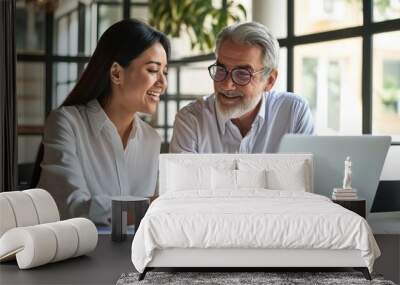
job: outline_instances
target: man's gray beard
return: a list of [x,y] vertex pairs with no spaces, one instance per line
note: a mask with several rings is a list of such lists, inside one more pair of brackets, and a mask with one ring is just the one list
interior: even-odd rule
[[241,102],[240,104],[231,108],[222,107],[218,97],[224,95],[221,95],[215,94],[216,110],[218,114],[223,120],[227,120],[234,119],[241,117],[255,108],[260,101],[263,93],[260,93],[260,95],[255,97],[250,100]]

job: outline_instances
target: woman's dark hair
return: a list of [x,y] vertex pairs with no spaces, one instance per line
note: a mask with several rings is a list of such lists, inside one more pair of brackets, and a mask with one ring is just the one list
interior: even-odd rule
[[138,57],[147,49],[157,42],[161,44],[165,50],[168,58],[170,53],[170,46],[168,38],[162,33],[140,21],[132,19],[126,19],[118,22],[109,27],[100,38],[95,50],[87,66],[79,80],[61,106],[79,105],[83,105],[96,98],[102,103],[111,94],[110,69],[115,61],[123,67],[127,67],[132,60]]
[[[133,59],[137,58],[146,50],[156,43],[160,43],[165,50],[168,60],[170,53],[170,44],[168,38],[162,33],[157,31],[143,22],[132,19],[117,22],[107,29],[100,38],[95,50],[86,68],[75,86],[62,104],[61,106],[84,105],[93,99],[97,98],[99,102],[103,103],[111,94],[110,68],[115,61],[123,67],[127,67]],[[40,165],[42,161],[44,153],[43,143],[41,143],[36,159],[30,186],[35,188],[39,181],[41,170]]]

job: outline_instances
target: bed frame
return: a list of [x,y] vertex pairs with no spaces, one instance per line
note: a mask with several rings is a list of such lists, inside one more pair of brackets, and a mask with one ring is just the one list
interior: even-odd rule
[[372,279],[359,250],[338,250],[316,249],[239,249],[235,248],[219,249],[214,249],[172,248],[170,249],[156,250],[152,260],[145,269],[139,276],[139,280],[143,280],[147,272],[157,268],[231,268],[240,271],[246,271],[246,269],[281,268],[286,268],[289,272],[291,268],[308,268],[312,269],[349,267],[362,272],[367,281]]
[[[352,268],[362,272],[364,276],[367,280],[371,280],[370,274],[365,262],[362,258],[359,250],[304,249],[281,249],[217,248],[200,249],[192,248],[168,248],[170,249],[155,250],[153,258],[149,263],[143,272],[139,276],[139,280],[143,280],[147,272],[156,268],[183,268],[187,269],[196,268],[209,268],[213,269],[222,268],[230,268],[239,271],[244,271],[256,268],[258,269],[285,268],[290,272],[290,268],[308,268],[311,270],[317,268],[322,268],[331,269],[341,267]],[[159,191],[160,195],[166,192],[165,186],[168,179],[168,163],[172,161],[185,159],[194,160],[200,159],[208,163],[212,164],[222,159],[233,161],[238,158],[253,159],[267,158],[270,154],[209,154],[200,156],[197,154],[161,154],[160,159],[159,170],[160,176]],[[314,174],[312,154],[272,154],[276,158],[280,158],[284,159],[290,157],[307,161],[309,168],[308,181],[313,181],[313,172]],[[305,191],[313,192],[313,183],[309,183],[309,188]]]

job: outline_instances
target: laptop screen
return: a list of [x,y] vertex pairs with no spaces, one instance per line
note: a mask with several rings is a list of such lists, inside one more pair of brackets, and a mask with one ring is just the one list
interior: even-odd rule
[[316,136],[294,135],[285,135],[282,140],[279,148],[279,152],[288,153],[312,153],[314,157],[314,192],[331,198],[333,189],[342,187],[344,171],[344,160],[349,156],[352,162],[352,187],[357,189],[359,198],[366,199],[367,209],[367,213],[369,213],[374,199],[383,165],[391,140],[390,136]]

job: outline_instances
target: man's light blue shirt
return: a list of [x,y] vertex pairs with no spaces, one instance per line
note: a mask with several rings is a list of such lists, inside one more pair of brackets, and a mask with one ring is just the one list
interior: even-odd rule
[[243,137],[240,132],[237,126],[233,124],[231,120],[224,120],[218,116],[215,106],[215,99],[214,94],[203,99],[199,99],[180,110],[177,114],[175,120],[172,140],[170,146],[170,152],[175,153],[273,153],[277,151],[282,137],[287,133],[308,134],[312,134],[314,129],[311,112],[307,104],[304,99],[294,93],[272,91],[264,93],[259,111],[252,124],[250,131]]

